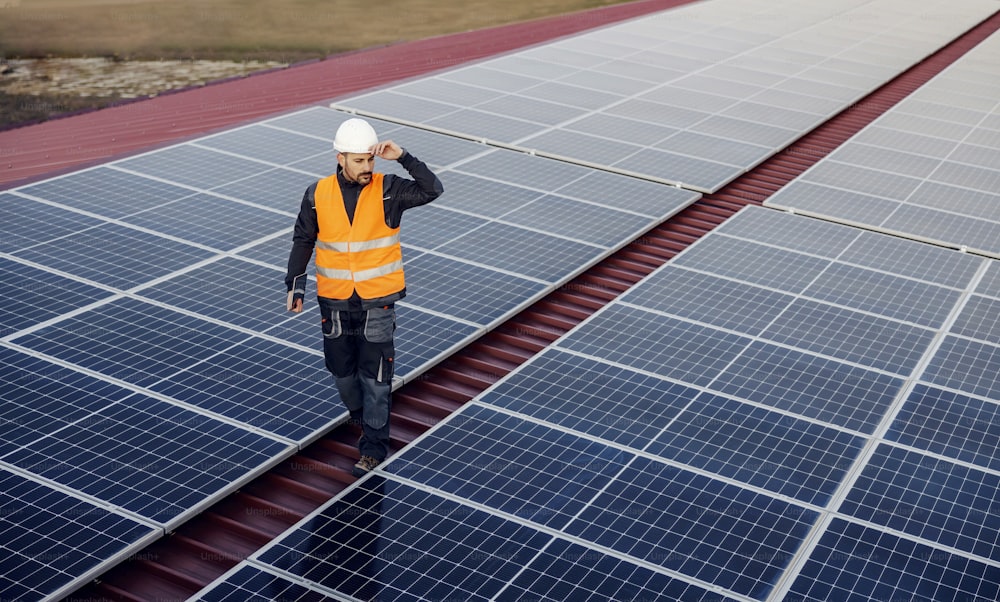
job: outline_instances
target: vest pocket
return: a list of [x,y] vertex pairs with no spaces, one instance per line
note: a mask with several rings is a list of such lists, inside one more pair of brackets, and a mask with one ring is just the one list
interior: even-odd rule
[[394,304],[389,306],[373,308],[367,311],[364,328],[364,336],[367,341],[374,343],[383,343],[391,341],[395,327],[395,313]]

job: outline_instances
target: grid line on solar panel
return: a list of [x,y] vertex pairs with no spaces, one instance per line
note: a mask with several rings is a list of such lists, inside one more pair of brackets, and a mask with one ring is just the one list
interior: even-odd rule
[[679,317],[728,330],[754,335],[762,333],[795,298],[790,295],[718,277],[713,275],[670,265],[626,291],[617,301],[621,304],[664,312]]
[[56,274],[49,271],[0,256],[0,286],[15,293],[3,295],[3,304],[0,308],[0,339],[5,339],[26,328],[32,327],[110,297],[112,292]]
[[564,529],[566,533],[652,563],[735,593],[758,599],[765,598],[810,530],[818,515],[815,511],[681,469],[637,456],[613,482]]
[[109,223],[68,234],[59,239],[19,250],[11,256],[120,290],[127,290],[212,257],[215,252],[194,244],[175,240],[131,227]]
[[288,228],[290,217],[287,212],[278,212],[227,199],[208,193],[198,193],[192,196],[122,218],[123,223],[178,240],[212,249],[227,251],[258,242],[262,238]]
[[213,355],[148,385],[151,390],[188,405],[292,441],[303,442],[332,425],[346,412],[333,385],[333,381],[322,360],[314,351],[301,349],[263,339],[249,339]]
[[97,217],[66,209],[44,202],[37,198],[5,192],[0,194],[0,252],[13,253],[68,236],[80,230],[99,226],[108,222]]
[[959,336],[948,335],[944,339],[939,349],[922,375],[922,379],[931,383],[996,400],[1000,394],[1000,375],[997,370],[1000,365],[1000,346],[987,342]]
[[193,145],[220,151],[225,151],[252,159],[289,164],[330,150],[330,142],[326,139],[303,133],[295,133],[275,128],[262,124],[256,124],[228,130],[225,132],[199,138]]
[[854,311],[799,298],[786,308],[761,336],[769,340],[854,363],[906,376],[913,371],[936,336],[936,331]]
[[97,167],[50,179],[18,189],[19,193],[80,211],[84,211],[96,217],[115,219],[181,199],[194,194],[196,190],[117,169],[112,165]]
[[[702,386],[708,384],[730,364],[752,340],[747,337],[680,320],[645,310],[612,303],[555,343],[559,347],[633,368]],[[673,343],[664,345],[665,340]]]
[[815,549],[796,577],[785,599],[790,601],[841,600],[852,602],[876,602],[890,600],[930,601],[937,600],[994,600],[1000,595],[1000,567],[845,520],[835,518],[825,530]]
[[610,556],[572,542],[554,539],[508,586],[497,595],[496,600],[515,602],[530,600],[548,601],[596,599],[636,601],[662,599],[710,602],[725,602],[732,599],[716,591],[710,591],[669,576],[652,571],[644,567],[620,561]]
[[182,144],[154,151],[115,163],[116,168],[139,175],[161,178],[163,180],[204,190],[255,175],[266,168],[280,167],[279,165],[245,158],[221,151],[213,150],[191,144]]
[[503,379],[481,395],[480,402],[622,445],[643,450],[671,417],[699,393],[696,389],[591,358],[550,347],[527,363],[515,373]]
[[408,298],[414,307],[433,311],[484,326],[492,324],[513,312],[550,288],[547,284],[537,280],[433,253],[426,253],[407,262],[406,270]]
[[4,346],[0,346],[0,381],[3,385],[0,397],[0,458],[21,447],[78,420],[85,418],[103,407],[117,403],[134,392]]
[[861,437],[826,426],[712,394],[701,394],[682,410],[647,447],[645,451],[684,465],[697,468],[816,506],[825,506],[854,463],[864,443]]
[[274,303],[275,291],[279,288],[285,272],[237,257],[221,257],[217,260],[133,291],[138,295],[167,306],[226,323],[257,333],[293,319],[280,303]]
[[712,389],[733,397],[745,399],[866,434],[872,433],[903,388],[904,381],[901,377],[787,348],[755,340],[720,374],[708,386]]
[[146,524],[0,468],[0,539],[4,552],[0,557],[0,598],[7,600],[48,599],[67,594],[107,563],[135,551],[162,535],[162,531]]
[[994,514],[1000,490],[1000,476],[916,452],[882,443],[875,449],[864,470],[839,506],[838,512],[865,522],[882,526],[932,544],[936,544],[994,561],[1000,557],[1000,548],[997,543],[1000,528],[990,519]]
[[140,386],[148,385],[171,375],[193,363],[201,361],[248,339],[244,333],[184,314],[129,298],[119,298],[63,322],[14,339],[18,345],[91,370],[114,379]]
[[262,602],[266,600],[284,602],[320,602],[332,600],[344,600],[339,596],[335,596],[331,593],[314,588],[319,586],[298,582],[285,576],[270,572],[261,567],[244,562],[237,566],[233,571],[205,587],[189,600],[196,600],[208,602],[238,602],[257,601]]
[[477,405],[467,408],[421,439],[421,444],[399,453],[384,469],[388,473],[492,508],[512,517],[560,530],[622,469],[632,456],[626,452],[536,423]]
[[405,484],[374,475],[347,490],[342,497],[299,524],[297,528],[259,552],[253,560],[293,576],[308,580],[342,594],[363,599],[447,599],[456,596],[466,599],[489,599],[505,587],[551,540],[552,536],[529,527]]
[[289,445],[162,401],[137,394],[106,406],[3,456],[3,462],[53,481],[163,525],[177,524],[232,484],[257,472],[272,458],[292,449]]

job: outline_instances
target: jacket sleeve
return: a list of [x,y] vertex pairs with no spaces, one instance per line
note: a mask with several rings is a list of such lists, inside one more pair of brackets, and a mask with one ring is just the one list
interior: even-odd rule
[[438,198],[443,192],[443,185],[440,180],[430,169],[427,165],[405,150],[403,154],[398,160],[402,167],[407,170],[412,179],[393,176],[388,176],[384,193],[385,212],[387,225],[393,228],[399,227],[403,210],[429,203]]
[[314,196],[316,184],[312,184],[304,193],[299,212],[294,227],[292,248],[289,257],[285,282],[287,291],[291,291],[294,279],[305,272],[312,256],[318,232],[318,222],[316,214]]

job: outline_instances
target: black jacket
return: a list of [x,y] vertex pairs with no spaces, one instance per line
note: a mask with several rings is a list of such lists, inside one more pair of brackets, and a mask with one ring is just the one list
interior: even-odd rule
[[[392,228],[400,227],[402,213],[407,209],[429,203],[443,194],[443,186],[440,180],[423,162],[404,150],[398,161],[413,179],[407,179],[386,173],[383,182],[384,211],[387,225]],[[305,272],[313,253],[318,233],[318,221],[316,213],[314,196],[317,183],[313,183],[305,192],[294,228],[292,247],[288,262],[288,268],[285,279],[286,290],[290,291],[295,277]],[[353,221],[359,195],[363,187],[359,183],[347,181],[338,165],[338,180],[349,219]],[[403,297],[406,289],[391,299],[370,300],[364,304],[355,291],[351,299],[343,301],[322,299],[338,310],[356,310],[365,309],[369,306],[382,305]]]

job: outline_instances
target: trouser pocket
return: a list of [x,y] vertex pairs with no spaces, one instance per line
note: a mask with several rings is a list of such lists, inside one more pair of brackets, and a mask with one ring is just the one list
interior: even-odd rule
[[340,317],[340,312],[336,310],[330,310],[321,306],[322,328],[324,338],[339,338],[343,333],[343,328]]
[[395,309],[393,304],[387,306],[374,308],[367,310],[363,332],[364,337],[368,342],[375,343],[386,343],[392,341],[394,331],[396,326],[395,321]]

